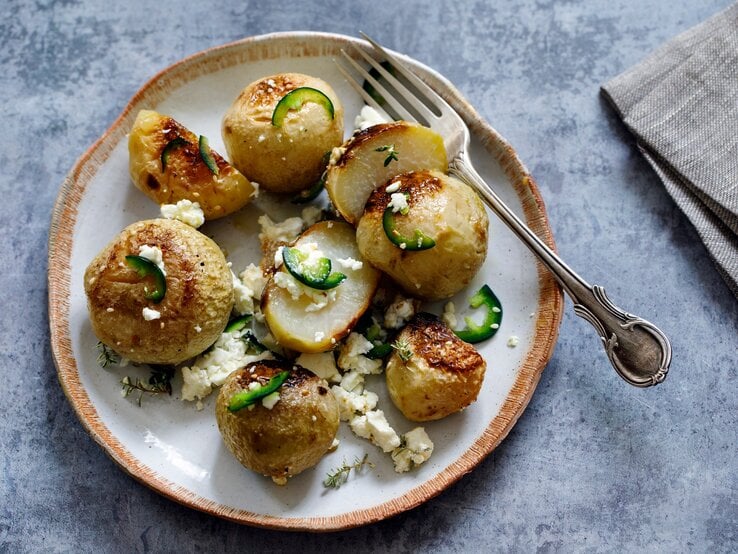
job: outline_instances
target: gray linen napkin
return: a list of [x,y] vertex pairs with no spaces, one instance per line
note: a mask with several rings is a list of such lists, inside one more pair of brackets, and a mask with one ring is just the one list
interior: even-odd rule
[[611,80],[602,87],[603,95],[608,98],[630,131],[636,136],[639,148],[652,166],[677,204],[693,224],[731,290],[738,298],[738,3],[678,36],[655,51],[639,64]]

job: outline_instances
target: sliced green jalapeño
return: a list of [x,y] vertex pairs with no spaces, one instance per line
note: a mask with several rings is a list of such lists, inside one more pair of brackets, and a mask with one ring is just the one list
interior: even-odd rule
[[145,286],[145,298],[151,300],[155,303],[160,303],[164,298],[166,291],[166,280],[164,274],[156,264],[147,258],[136,255],[129,255],[125,257],[126,263],[129,267],[135,270],[140,279],[150,278],[153,282],[153,289],[149,290],[148,286]]
[[208,140],[204,135],[200,135],[198,140],[199,152],[201,158],[206,165],[209,169],[214,175],[218,175],[219,169],[210,149]]
[[290,274],[300,282],[312,288],[323,290],[334,288],[346,279],[346,275],[338,272],[331,272],[332,265],[330,259],[323,257],[318,258],[314,263],[309,265],[306,263],[308,256],[297,248],[291,247],[284,247],[282,250],[282,255],[285,266]]
[[290,372],[285,370],[272,377],[265,385],[261,385],[259,388],[246,390],[238,393],[232,396],[227,407],[230,412],[236,412],[251,405],[279,389],[289,376]]
[[230,321],[225,328],[223,332],[230,332],[241,331],[251,322],[253,318],[252,314],[247,314],[236,318]]
[[330,119],[334,119],[334,107],[332,101],[322,91],[309,87],[301,87],[293,90],[288,93],[279,101],[274,110],[272,116],[272,126],[281,127],[286,116],[290,110],[298,110],[307,102],[317,103],[324,108]]
[[383,217],[383,229],[388,239],[396,246],[403,250],[416,251],[426,250],[434,247],[436,243],[434,239],[426,235],[419,229],[415,229],[413,236],[409,237],[403,235],[396,229],[396,215],[393,211],[392,207],[387,207],[384,212]]
[[163,174],[166,170],[169,158],[172,151],[187,144],[187,141],[182,137],[176,137],[168,142],[163,149],[160,157],[161,163],[162,172]]
[[486,310],[484,319],[481,324],[477,324],[468,316],[464,318],[466,325],[464,329],[453,331],[457,336],[464,341],[470,343],[477,343],[490,338],[496,333],[499,328],[502,318],[502,307],[500,301],[492,291],[489,286],[485,284],[470,298],[469,303],[470,307],[475,309],[483,306]]

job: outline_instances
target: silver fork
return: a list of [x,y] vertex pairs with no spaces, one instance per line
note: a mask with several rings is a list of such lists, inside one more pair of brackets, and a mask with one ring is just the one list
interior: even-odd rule
[[[449,172],[473,188],[483,200],[544,264],[574,302],[574,311],[593,325],[600,337],[611,364],[624,380],[637,387],[648,387],[662,382],[666,377],[671,359],[671,345],[665,334],[652,323],[624,311],[613,304],[606,295],[603,287],[589,284],[575,272],[555,253],[509,208],[475,170],[468,155],[470,135],[467,125],[453,108],[399,60],[374,41],[362,33],[371,46],[372,55],[357,47],[357,53],[384,79],[382,84],[342,49],[343,58],[352,69],[348,70],[337,61],[338,68],[367,103],[389,118],[416,121],[433,129],[443,137],[449,158]],[[361,85],[351,72],[356,73],[380,94],[397,117],[391,117]],[[406,84],[415,88],[421,95],[415,94]]]

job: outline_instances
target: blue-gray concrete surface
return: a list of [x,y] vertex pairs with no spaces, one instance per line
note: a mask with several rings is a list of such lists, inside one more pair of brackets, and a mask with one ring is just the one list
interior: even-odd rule
[[[0,150],[0,288],[4,296],[0,342],[0,552],[124,552],[307,551],[475,552],[506,551],[725,552],[738,550],[737,429],[738,303],[714,269],[694,230],[676,207],[598,92],[602,83],[643,58],[648,51],[727,6],[728,0],[647,0],[373,1],[304,0],[288,3],[225,0],[221,3],[157,1],[5,0],[0,25],[0,115],[4,136]],[[371,526],[327,535],[276,532],[237,525],[179,506],[125,476],[84,431],[58,385],[50,351],[47,317],[46,252],[50,214],[60,183],[79,155],[109,126],[135,91],[153,74],[190,53],[250,35],[287,30],[317,30],[355,35],[361,30],[431,66],[449,78],[518,151],[539,183],[561,254],[592,281],[606,286],[610,297],[659,324],[673,339],[674,359],[668,381],[653,390],[637,390],[623,383],[608,366],[591,328],[567,308],[556,351],[526,412],[501,446],[472,473],[433,500],[409,512]]]

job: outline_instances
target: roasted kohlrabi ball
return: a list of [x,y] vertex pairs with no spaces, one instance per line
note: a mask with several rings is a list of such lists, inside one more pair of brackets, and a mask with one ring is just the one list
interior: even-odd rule
[[228,322],[234,301],[232,275],[222,252],[214,241],[190,226],[175,220],[157,219],[137,222],[127,227],[108,244],[90,263],[84,275],[84,284],[92,329],[100,341],[131,361],[154,364],[178,364],[202,352],[218,338]]
[[436,171],[416,171],[398,175],[372,192],[357,227],[357,243],[362,256],[373,265],[387,274],[412,296],[428,299],[440,299],[450,297],[465,287],[481,267],[486,257],[488,236],[488,217],[480,200],[471,188],[457,179]]
[[486,367],[485,361],[473,346],[461,340],[436,316],[420,312],[402,330],[394,343],[395,348],[386,365],[386,381],[389,394],[393,402],[405,417],[413,421],[428,421],[440,419],[463,409],[476,400],[482,385]]
[[268,190],[279,193],[293,193],[307,189],[318,183],[327,164],[327,155],[343,141],[343,107],[330,85],[321,79],[297,73],[283,73],[263,78],[250,84],[241,92],[222,120],[222,135],[230,161],[246,176]]
[[203,211],[205,219],[215,219],[235,212],[248,203],[255,195],[255,188],[241,173],[210,147],[206,137],[196,135],[174,119],[151,110],[141,110],[138,114],[129,135],[129,171],[135,186],[158,204],[175,204],[182,199],[197,202]]
[[285,361],[264,360],[252,363],[230,375],[221,389],[216,404],[216,417],[218,426],[225,444],[242,465],[258,473],[270,477],[278,484],[285,484],[287,479],[315,465],[332,446],[339,426],[339,410],[337,402],[326,381],[301,366]]

